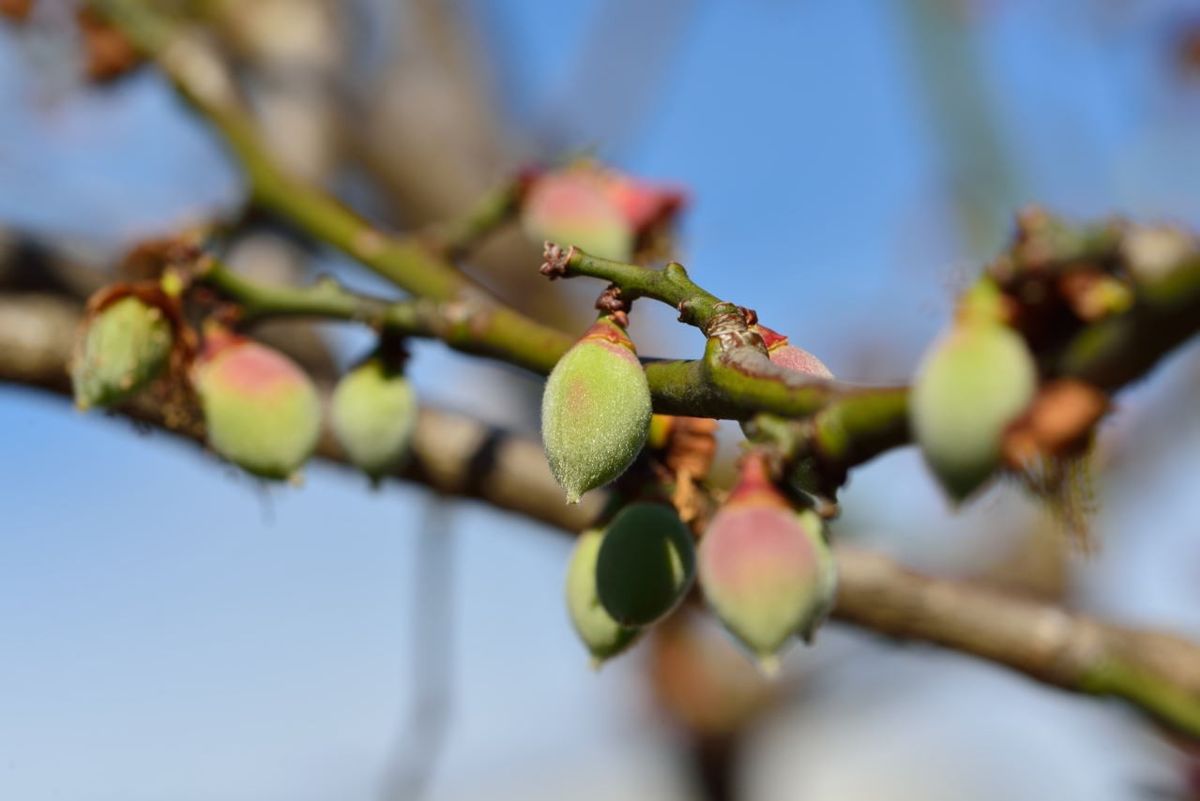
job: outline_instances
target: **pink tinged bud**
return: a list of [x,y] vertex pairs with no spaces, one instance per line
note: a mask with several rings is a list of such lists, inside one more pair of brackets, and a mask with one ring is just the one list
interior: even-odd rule
[[217,453],[251,473],[265,478],[282,479],[290,477],[312,453],[319,435],[321,416],[319,397],[310,379],[297,365],[281,353],[253,341],[222,331],[213,331],[208,334],[205,350],[195,368],[193,378],[205,417],[208,441]]
[[834,379],[833,373],[814,355],[802,349],[790,344],[788,337],[759,324],[751,328],[759,334],[767,348],[770,360],[776,365],[822,379]]
[[651,401],[648,383],[631,341],[621,328],[608,318],[601,318],[556,364],[546,383],[542,407],[542,437],[551,472],[565,491],[568,503],[577,503],[583,493],[612,481],[626,470],[645,444],[651,420]]
[[831,553],[825,541],[822,520],[811,510],[794,511],[784,496],[767,479],[759,457],[751,453],[744,462],[740,482],[702,536],[698,554],[699,577],[706,598],[727,629],[755,655],[768,673],[777,665],[777,653],[793,634],[809,639],[830,610],[836,585],[836,571]]
[[528,236],[535,241],[549,240],[565,245],[575,245],[591,255],[626,262],[632,256],[636,237],[635,229],[604,190],[603,184],[590,169],[570,168],[544,174],[534,180],[522,204],[522,224]]

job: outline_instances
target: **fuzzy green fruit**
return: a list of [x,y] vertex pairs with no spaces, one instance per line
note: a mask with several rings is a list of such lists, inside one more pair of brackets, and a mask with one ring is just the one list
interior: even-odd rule
[[128,398],[155,378],[163,369],[169,358],[173,340],[171,327],[160,309],[151,306],[132,296],[126,296],[101,309],[88,323],[71,366],[71,376],[76,403],[82,410],[92,406],[108,406]]
[[620,327],[608,318],[601,318],[556,364],[546,383],[542,407],[542,437],[551,471],[565,491],[568,503],[577,503],[584,492],[606,484],[621,475],[634,460],[646,442],[651,418],[651,401],[648,383],[631,341]]
[[623,651],[633,643],[640,633],[638,629],[622,626],[609,615],[601,604],[596,589],[596,569],[597,559],[604,535],[602,530],[589,530],[580,535],[573,550],[568,567],[565,594],[570,618],[575,630],[597,665]]
[[704,533],[698,552],[698,573],[707,600],[728,630],[757,657],[765,672],[774,672],[778,663],[777,653],[794,634],[808,639],[830,611],[836,586],[836,567],[823,533],[823,522],[813,510],[795,511],[769,480],[760,460],[753,455],[744,460],[740,481]]
[[297,365],[281,353],[255,342],[228,334],[210,335],[205,352],[195,367],[194,381],[203,409],[209,443],[217,453],[251,473],[264,478],[283,479],[291,477],[312,453],[319,435],[321,413],[319,397],[310,379]]
[[414,391],[401,371],[388,368],[379,357],[368,360],[346,374],[339,382],[332,396],[330,414],[333,431],[352,462],[375,480],[399,465],[407,453],[416,424],[418,408]]
[[596,567],[596,590],[603,607],[614,620],[625,626],[648,626],[668,614],[682,599],[692,582],[695,570],[695,553],[692,535],[671,506],[657,503],[634,503],[622,509],[607,527],[598,553]]
[[910,401],[910,421],[926,462],[954,501],[963,501],[986,481],[1000,464],[1004,431],[1032,401],[1037,387],[1037,369],[1026,344],[1016,332],[1000,324],[970,317],[934,342],[918,367]]

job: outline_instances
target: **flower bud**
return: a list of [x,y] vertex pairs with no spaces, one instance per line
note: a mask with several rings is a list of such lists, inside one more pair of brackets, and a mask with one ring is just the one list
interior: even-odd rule
[[632,343],[622,328],[606,316],[597,321],[554,367],[545,386],[542,408],[542,432],[544,445],[552,473],[566,492],[568,503],[577,503],[584,492],[607,483],[620,476],[636,457],[646,441],[651,417],[651,401],[648,383]]
[[527,235],[534,241],[547,240],[579,247],[591,255],[621,261],[628,261],[634,250],[635,231],[614,202],[604,193],[602,184],[589,170],[574,168],[544,174],[535,179],[522,204],[522,223]]
[[1022,337],[1004,325],[975,316],[963,319],[933,343],[918,367],[910,399],[910,421],[926,462],[954,501],[962,501],[982,485],[1000,464],[1004,431],[1023,412],[1034,396],[1038,380],[1035,363]]
[[684,202],[684,195],[676,189],[656,186],[598,166],[589,162],[580,162],[564,168],[534,175],[522,204],[522,221],[528,235],[535,240],[549,240],[566,245],[575,245],[592,255],[627,262],[643,239],[671,221]]
[[598,553],[596,567],[596,590],[603,607],[614,620],[626,626],[648,626],[668,614],[684,596],[694,578],[695,556],[692,535],[671,506],[665,504],[638,502],[623,508],[608,525]]
[[407,453],[416,424],[418,407],[413,389],[401,370],[387,366],[381,357],[376,356],[365,361],[342,377],[332,395],[330,411],[332,430],[352,462],[375,480],[399,465]]
[[751,453],[743,461],[738,483],[701,538],[698,556],[700,582],[707,600],[728,630],[758,658],[765,672],[774,672],[777,666],[777,653],[794,633],[809,639],[831,609],[836,585],[836,564],[825,540],[821,518],[811,510],[796,511],[768,478],[762,455]]
[[802,349],[790,344],[788,337],[757,323],[751,329],[763,339],[768,351],[768,356],[773,363],[781,367],[797,371],[820,379],[832,379],[834,374],[816,356]]
[[311,380],[297,365],[281,353],[258,343],[222,330],[207,333],[205,348],[194,369],[193,381],[200,399],[206,423],[208,442],[217,453],[251,473],[265,478],[282,479],[290,477],[310,455],[317,441],[320,428],[320,401]]
[[156,377],[166,365],[171,351],[173,338],[171,326],[161,310],[131,295],[126,295],[97,311],[87,323],[71,366],[71,375],[76,403],[82,410],[94,405],[109,406],[130,397]]
[[584,532],[579,536],[569,562],[566,585],[566,597],[568,609],[574,629],[590,653],[596,665],[618,654],[631,645],[640,633],[638,629],[622,626],[609,615],[600,602],[596,587],[596,564],[604,535],[603,531],[597,529]]

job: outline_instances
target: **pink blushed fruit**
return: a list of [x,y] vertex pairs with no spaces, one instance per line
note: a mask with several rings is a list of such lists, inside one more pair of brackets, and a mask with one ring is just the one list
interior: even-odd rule
[[699,579],[707,600],[728,630],[757,657],[765,670],[772,671],[777,663],[777,653],[795,633],[808,639],[829,611],[836,583],[834,561],[824,537],[822,520],[811,510],[796,510],[770,481],[762,454],[751,452],[742,462],[738,483],[701,538],[698,556]]
[[212,330],[206,333],[205,349],[194,369],[193,380],[203,409],[209,443],[217,453],[251,473],[265,478],[284,479],[292,476],[311,454],[319,435],[321,414],[319,397],[310,379],[296,364],[279,352],[253,341],[222,330]]

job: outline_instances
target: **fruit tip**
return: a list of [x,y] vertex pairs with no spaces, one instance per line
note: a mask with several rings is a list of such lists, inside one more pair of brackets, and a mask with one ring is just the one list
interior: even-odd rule
[[763,676],[769,679],[774,679],[779,675],[781,668],[781,663],[777,653],[758,657],[757,664],[759,670]]

